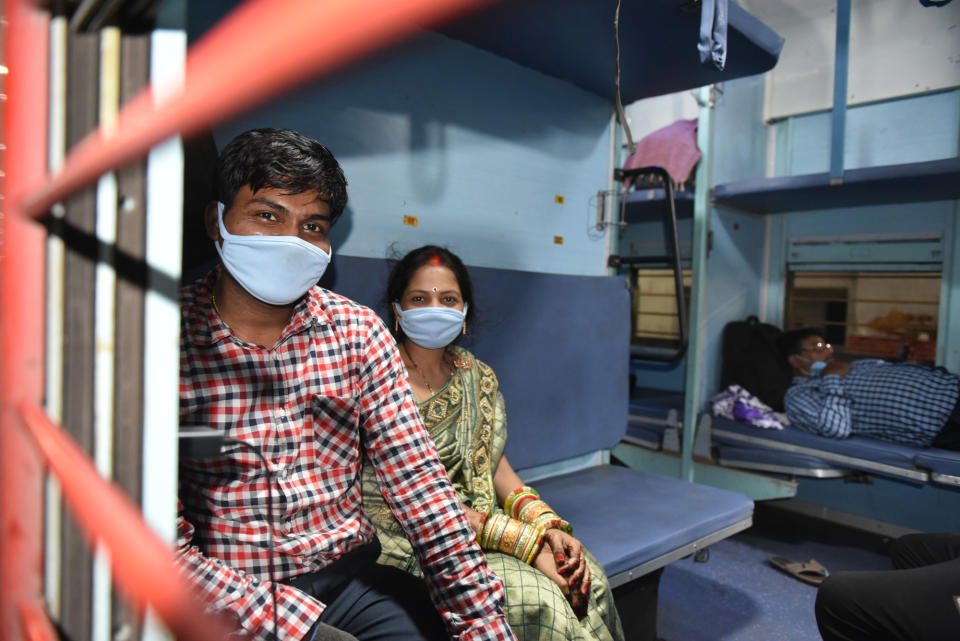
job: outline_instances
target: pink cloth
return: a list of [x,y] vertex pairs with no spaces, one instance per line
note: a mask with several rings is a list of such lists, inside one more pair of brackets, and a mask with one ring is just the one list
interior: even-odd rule
[[[697,119],[679,120],[668,126],[653,132],[637,143],[635,152],[628,157],[624,165],[624,169],[630,169],[649,166],[659,166],[665,169],[678,185],[686,181],[702,155],[696,143]],[[625,188],[629,187],[630,181],[624,181]]]

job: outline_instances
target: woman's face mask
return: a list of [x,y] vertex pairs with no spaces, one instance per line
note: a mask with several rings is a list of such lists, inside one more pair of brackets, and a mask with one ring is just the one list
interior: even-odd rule
[[422,347],[429,349],[436,349],[445,347],[452,342],[463,329],[468,307],[465,303],[463,311],[445,307],[424,307],[402,310],[398,302],[394,302],[394,310],[397,316],[399,324],[407,338]]
[[232,277],[249,293],[260,301],[274,305],[288,305],[303,296],[323,275],[331,259],[332,251],[328,253],[316,246],[295,236],[248,235],[230,234],[223,223],[224,203],[218,203],[218,222],[223,245],[215,241],[215,247],[224,265]]

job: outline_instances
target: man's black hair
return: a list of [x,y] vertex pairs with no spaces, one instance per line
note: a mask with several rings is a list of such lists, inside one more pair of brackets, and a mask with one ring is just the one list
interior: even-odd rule
[[808,327],[784,332],[777,340],[778,346],[782,359],[787,363],[790,356],[800,354],[803,350],[803,341],[811,336],[822,337],[824,334],[823,330],[818,328]]
[[242,133],[229,142],[219,156],[216,171],[216,197],[229,210],[238,191],[246,184],[254,192],[266,187],[272,187],[294,195],[315,189],[330,208],[331,224],[342,214],[347,202],[346,181],[341,168],[331,152],[325,146],[313,139],[288,129],[260,128]]

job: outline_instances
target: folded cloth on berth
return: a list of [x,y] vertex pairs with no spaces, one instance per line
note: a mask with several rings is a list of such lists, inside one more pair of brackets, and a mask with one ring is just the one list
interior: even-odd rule
[[775,412],[756,397],[740,386],[733,384],[712,398],[711,402],[714,416],[719,416],[744,422],[756,427],[767,429],[783,430],[790,422],[785,414]]

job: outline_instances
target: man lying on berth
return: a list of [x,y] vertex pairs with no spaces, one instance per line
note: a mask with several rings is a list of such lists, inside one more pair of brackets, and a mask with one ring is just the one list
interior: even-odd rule
[[[205,211],[207,231],[221,258],[221,264],[182,291],[180,424],[210,427],[253,448],[230,447],[213,460],[181,460],[179,534],[179,562],[216,608],[230,612],[249,638],[303,641],[338,638],[327,626],[346,631],[360,640],[514,640],[502,611],[503,585],[491,572],[423,422],[394,339],[373,311],[315,285],[330,261],[329,230],[346,207],[346,180],[332,153],[316,141],[289,130],[260,129],[243,133],[227,145],[217,162],[217,202],[211,202]],[[381,550],[373,526],[361,507],[361,455],[368,457],[387,503],[409,538],[427,583],[398,569],[375,564]],[[277,577],[275,610],[271,599],[271,572]],[[264,470],[255,452],[261,453],[270,471]]]
[[869,437],[917,446],[960,450],[960,377],[944,370],[910,363],[893,363],[875,359],[859,360],[850,363],[833,360],[834,350],[817,329],[798,329],[783,334],[779,340],[781,352],[792,368],[794,375],[793,384],[785,394],[785,410],[792,424],[809,432],[833,438],[846,438],[852,435]]

